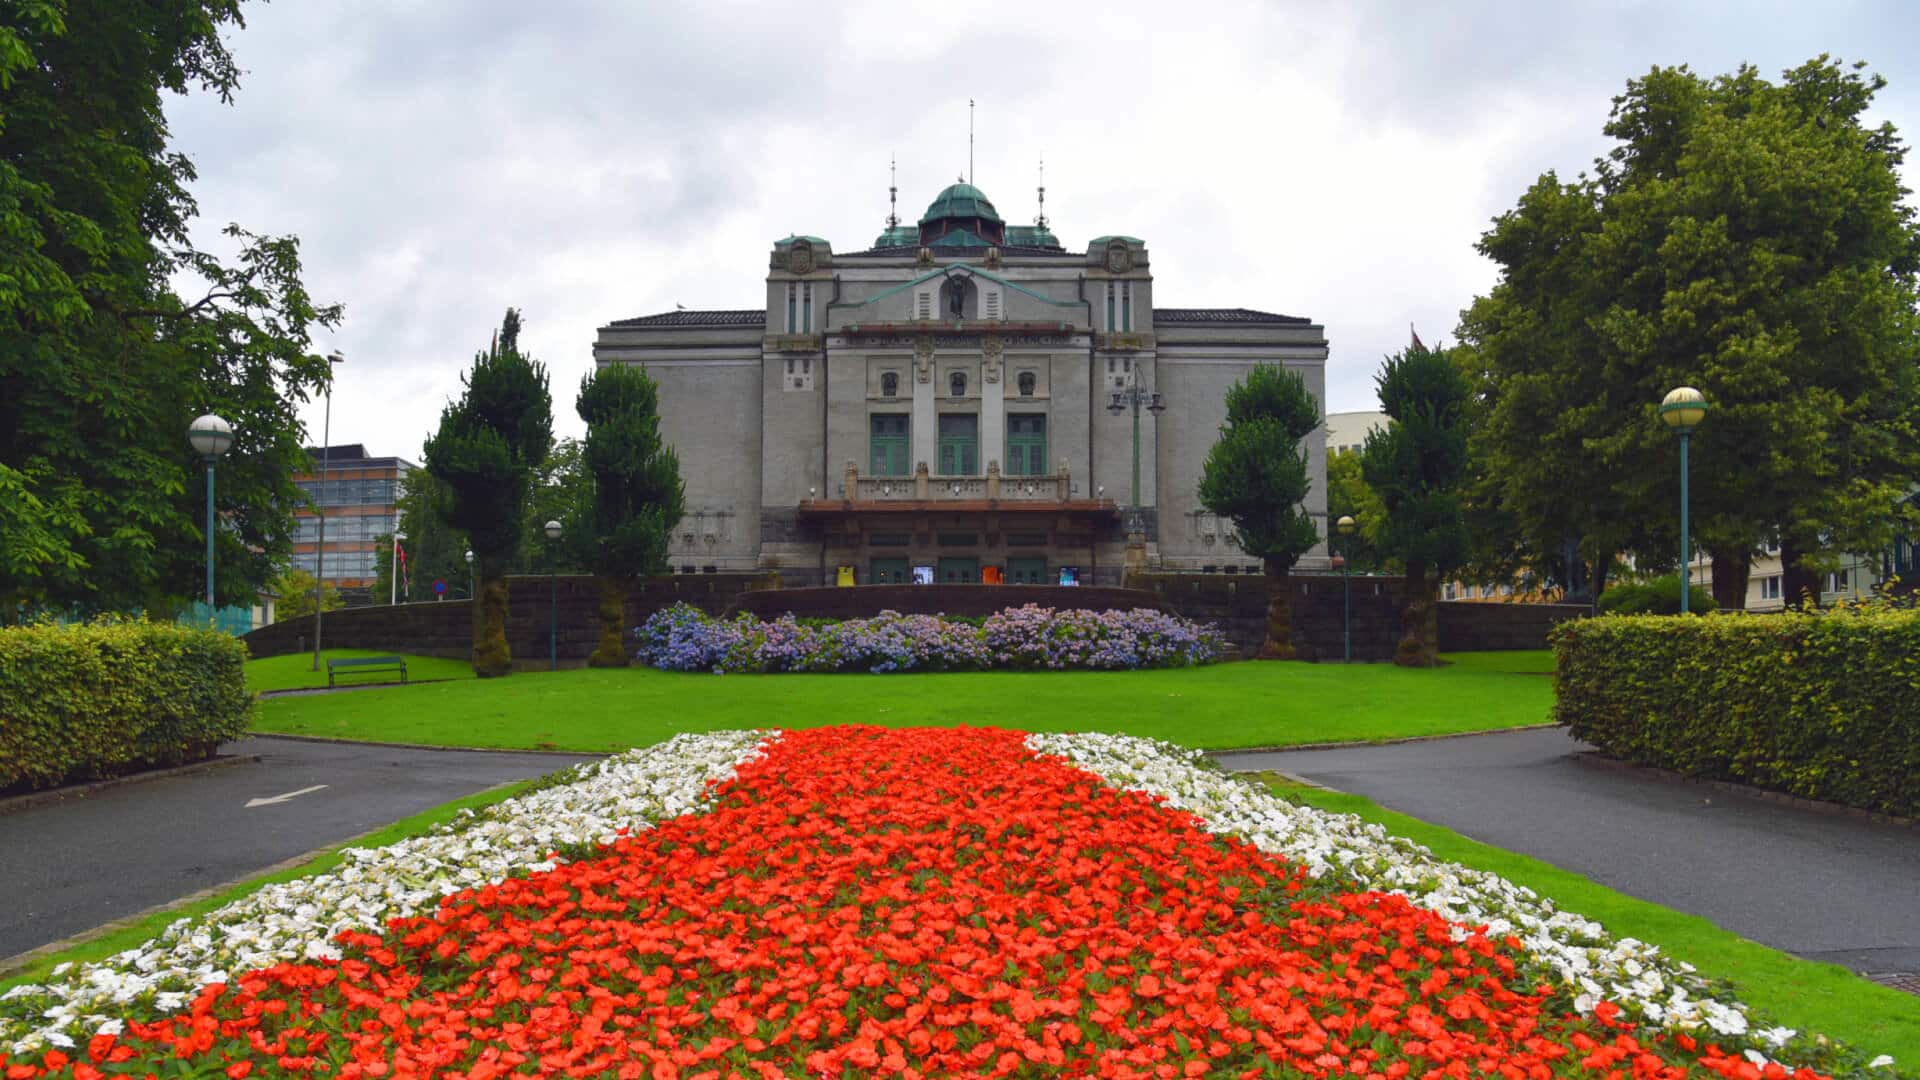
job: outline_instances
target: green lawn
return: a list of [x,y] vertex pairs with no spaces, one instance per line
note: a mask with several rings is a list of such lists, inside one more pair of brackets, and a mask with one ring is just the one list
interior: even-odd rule
[[[254,693],[268,691],[327,686],[328,678],[324,660],[395,655],[389,651],[358,649],[324,649],[319,671],[313,671],[313,658],[311,652],[246,661],[247,688]],[[409,681],[474,679],[473,666],[467,661],[404,654]],[[400,676],[397,672],[341,673],[339,684],[397,681]]]
[[1840,1039],[1871,1055],[1891,1054],[1905,1076],[1920,1062],[1920,998],[1872,983],[1839,966],[1802,960],[1734,935],[1705,920],[1616,892],[1584,877],[1540,861],[1473,841],[1445,828],[1388,810],[1361,796],[1299,786],[1266,773],[1270,788],[1286,799],[1328,810],[1351,813],[1425,846],[1444,859],[1497,874],[1553,899],[1562,908],[1597,920],[1616,937],[1632,937],[1661,947],[1667,954],[1695,965],[1703,974],[1732,982],[1740,999],[1788,1027]]
[[476,680],[264,700],[257,707],[257,731],[439,745],[601,751],[650,744],[682,731],[861,723],[895,726],[974,724],[1037,730],[1098,730],[1138,734],[1203,748],[1235,748],[1340,741],[1368,741],[1544,724],[1551,704],[1551,680],[1535,672],[1549,654],[1505,654],[1502,662],[1477,660],[1432,670],[1411,670],[1380,664],[1231,663],[1195,669],[1119,672],[862,675],[724,675],[668,673],[642,668],[519,673],[498,680]]

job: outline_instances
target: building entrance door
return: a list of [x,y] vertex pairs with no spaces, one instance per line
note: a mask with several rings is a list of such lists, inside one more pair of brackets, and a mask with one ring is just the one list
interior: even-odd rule
[[977,558],[945,557],[939,559],[938,566],[937,581],[943,584],[976,584],[980,582],[980,564]]
[[911,582],[910,564],[908,558],[876,558],[870,561],[869,584],[906,584]]
[[1007,581],[1013,584],[1051,584],[1048,574],[1048,566],[1045,557],[1010,557],[1007,561]]

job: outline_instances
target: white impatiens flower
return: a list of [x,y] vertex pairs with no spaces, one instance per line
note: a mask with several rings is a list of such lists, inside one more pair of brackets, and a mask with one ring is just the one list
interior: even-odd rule
[[1895,1059],[1889,1055],[1882,1054],[1877,1056],[1868,1062],[1868,1068],[1890,1068],[1894,1063]]
[[178,919],[152,941],[99,962],[56,967],[44,984],[18,986],[0,995],[0,1049],[23,1055],[51,1046],[71,1047],[73,1034],[91,1034],[82,1019],[98,1012],[167,1014],[185,1006],[199,986],[228,980],[229,974],[292,960],[338,958],[332,937],[347,929],[380,929],[389,919],[427,912],[446,894],[553,867],[555,849],[612,841],[620,829],[636,829],[705,809],[710,785],[730,778],[738,766],[760,755],[772,737],[767,732],[736,731],[678,736],[657,745],[580,766],[570,782],[534,791],[475,812],[468,810],[431,832],[378,848],[347,848],[339,865],[324,873],[265,887],[196,920]]
[[[1115,786],[1161,798],[1167,806],[1195,814],[1211,832],[1232,835],[1305,868],[1314,877],[1337,872],[1372,890],[1395,893],[1455,923],[1455,940],[1463,938],[1465,926],[1486,925],[1489,937],[1517,937],[1526,952],[1528,977],[1564,988],[1581,1014],[1591,1013],[1602,1001],[1611,1001],[1639,1021],[1678,1030],[1710,1029],[1722,1036],[1746,1036],[1752,1027],[1744,1005],[1720,999],[1692,965],[1666,957],[1657,947],[1633,939],[1611,937],[1603,927],[1497,875],[1443,861],[1422,846],[1354,816],[1295,805],[1242,778],[1209,767],[1199,751],[1135,737],[1084,733],[1029,735],[1026,743],[1037,754],[1057,756]],[[1797,1033],[1783,1026],[1753,1033],[1766,1046],[1782,1047]]]

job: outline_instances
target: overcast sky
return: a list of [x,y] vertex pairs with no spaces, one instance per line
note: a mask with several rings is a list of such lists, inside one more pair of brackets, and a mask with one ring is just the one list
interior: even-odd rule
[[[843,252],[867,248],[884,224],[889,154],[899,158],[900,215],[910,222],[967,167],[967,99],[978,101],[975,179],[1011,224],[1033,219],[1037,162],[1044,153],[1051,227],[1070,251],[1107,232],[1148,242],[1161,306],[1244,306],[1311,317],[1327,328],[1329,410],[1374,409],[1372,374],[1415,324],[1428,344],[1451,336],[1461,309],[1494,279],[1474,240],[1545,169],[1577,174],[1608,148],[1600,130],[1624,81],[1659,64],[1718,74],[1750,61],[1770,77],[1822,52],[1865,61],[1890,80],[1875,109],[1913,142],[1920,122],[1920,5],[1908,3],[1243,3],[1203,2],[688,3],[285,0],[251,6],[230,43],[246,75],[233,106],[202,95],[169,103],[176,146],[196,160],[203,238],[231,220],[259,232],[298,234],[313,295],[346,304],[345,324],[316,344],[346,354],[334,397],[331,440],[413,459],[507,306],[524,310],[523,344],[552,371],[557,431],[581,432],[572,404],[598,327],[614,319],[685,307],[758,307],[772,240],[793,232],[821,235]],[[322,416],[317,402],[303,412],[318,442]]]

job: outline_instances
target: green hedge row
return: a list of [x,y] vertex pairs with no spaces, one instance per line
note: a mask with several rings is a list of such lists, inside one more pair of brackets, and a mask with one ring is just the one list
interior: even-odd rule
[[1869,612],[1698,617],[1614,616],[1560,623],[1549,636],[1557,655],[1555,719],[1569,727],[1573,735],[1621,758],[1694,776],[1724,779],[1905,817],[1920,817],[1920,610],[1881,610]]
[[243,736],[250,724],[251,699],[244,682],[245,647],[231,635],[167,623],[114,620],[78,625],[38,624],[0,629],[0,791],[41,788],[66,782],[113,776],[147,766],[176,764],[210,755],[223,742]]

